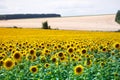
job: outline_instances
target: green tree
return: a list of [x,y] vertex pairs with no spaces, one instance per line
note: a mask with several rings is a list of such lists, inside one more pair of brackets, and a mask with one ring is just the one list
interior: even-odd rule
[[42,23],[42,28],[45,29],[50,29],[50,26],[48,26],[48,22],[46,21]]
[[119,25],[120,23],[120,10],[119,9],[116,15],[115,20]]

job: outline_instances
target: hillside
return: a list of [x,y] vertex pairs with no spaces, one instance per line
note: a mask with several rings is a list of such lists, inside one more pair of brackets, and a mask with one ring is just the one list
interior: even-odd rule
[[114,31],[120,29],[120,25],[115,22],[115,15],[97,15],[99,16],[95,15],[97,16],[85,16],[69,17],[61,17],[57,18],[59,17],[55,18],[39,18],[23,19],[7,20],[1,20],[0,22],[0,26],[3,27],[12,27],[14,26],[26,28],[40,28],[42,26],[42,22],[47,21],[48,21],[48,23],[51,27],[52,28],[66,29],[69,30],[92,30],[97,31],[95,30],[106,31]]

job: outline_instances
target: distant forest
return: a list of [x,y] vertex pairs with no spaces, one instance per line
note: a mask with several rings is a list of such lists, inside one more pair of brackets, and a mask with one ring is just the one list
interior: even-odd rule
[[9,14],[5,15],[0,15],[0,20],[4,20],[15,19],[19,19],[32,18],[42,18],[55,17],[61,17],[61,15],[59,14]]

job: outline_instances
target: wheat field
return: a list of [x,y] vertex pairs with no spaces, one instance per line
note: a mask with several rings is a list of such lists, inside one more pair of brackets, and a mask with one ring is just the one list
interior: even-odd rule
[[119,29],[120,29],[120,25],[115,22],[115,15],[97,15],[95,16],[84,16],[68,17],[52,18],[40,18],[26,19],[22,19],[6,20],[0,20],[0,27],[12,27],[14,26],[26,28],[41,28],[42,26],[42,22],[47,21],[48,21],[48,24],[52,27],[50,28],[55,28],[67,30],[90,30],[99,31],[97,30],[102,31],[115,31]]

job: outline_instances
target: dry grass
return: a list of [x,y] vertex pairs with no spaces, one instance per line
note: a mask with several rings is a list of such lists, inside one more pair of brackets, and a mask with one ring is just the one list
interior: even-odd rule
[[12,27],[14,26],[28,28],[40,28],[42,26],[42,22],[47,21],[48,21],[49,25],[53,28],[65,29],[72,30],[93,30],[108,31],[115,31],[119,29],[120,29],[120,25],[115,22],[115,15],[101,15],[97,16],[86,16],[78,17],[80,16],[76,17],[69,17],[53,18],[41,18],[27,19],[23,19],[7,20],[0,20],[0,26],[3,27]]

